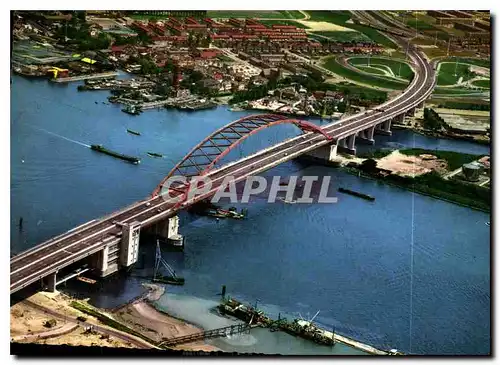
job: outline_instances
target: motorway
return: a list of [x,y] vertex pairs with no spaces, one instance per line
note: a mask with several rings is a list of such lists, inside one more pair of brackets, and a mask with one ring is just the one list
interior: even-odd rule
[[[287,140],[247,157],[221,167],[208,173],[213,183],[212,188],[209,192],[186,201],[181,205],[176,204],[175,198],[167,199],[160,196],[142,200],[108,216],[87,223],[41,244],[12,258],[10,264],[10,290],[11,294],[36,281],[72,263],[100,250],[107,245],[119,242],[121,238],[121,229],[115,222],[126,223],[139,221],[142,227],[146,227],[173,215],[179,210],[208,197],[212,196],[227,176],[233,176],[236,183],[250,176],[258,174],[296,157],[330,143],[323,135],[310,132]],[[408,55],[412,58],[416,72],[415,76],[407,89],[396,97],[377,107],[377,111],[370,111],[358,114],[324,126],[323,130],[336,140],[344,138],[393,118],[416,106],[429,97],[435,85],[434,69],[417,49],[410,48]]]

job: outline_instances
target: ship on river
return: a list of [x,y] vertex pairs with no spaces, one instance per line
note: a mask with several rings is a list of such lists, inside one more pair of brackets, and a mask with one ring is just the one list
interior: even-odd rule
[[138,164],[140,163],[140,159],[136,157],[126,155],[112,151],[106,148],[101,145],[91,145],[91,149],[95,151],[103,153],[111,156],[117,158],[130,162],[134,164]]

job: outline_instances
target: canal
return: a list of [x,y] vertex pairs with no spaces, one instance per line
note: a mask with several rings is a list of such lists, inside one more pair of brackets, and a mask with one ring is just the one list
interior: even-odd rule
[[[323,327],[385,349],[392,348],[419,354],[485,354],[490,352],[490,238],[489,215],[373,181],[358,178],[334,169],[288,161],[265,175],[330,175],[335,184],[373,195],[377,201],[370,202],[342,194],[337,204],[272,204],[256,199],[248,207],[248,219],[237,221],[215,220],[181,215],[181,233],[187,237],[185,253],[165,253],[165,259],[187,280],[184,287],[169,287],[157,305],[173,314],[204,326],[216,325],[220,319],[207,308],[217,301],[221,285],[226,285],[229,295],[258,306],[274,316],[311,317],[320,309],[315,321]],[[12,76],[11,96],[11,252],[17,253],[55,235],[147,196],[155,186],[192,147],[215,129],[250,113],[229,111],[226,106],[194,113],[172,110],[150,110],[136,117],[123,113],[120,106],[105,104],[108,92],[77,92],[76,87],[81,83],[58,84]],[[141,276],[150,275],[154,243],[144,242],[141,248],[141,261],[131,277],[102,284],[101,290],[92,296],[92,303],[106,308],[115,306],[139,293]],[[291,338],[260,331],[245,343],[233,344],[224,340],[213,340],[215,345],[227,350],[290,353],[315,353],[319,347],[298,341],[290,351]],[[462,141],[432,139],[406,131],[395,131],[392,137],[376,137],[378,145],[445,149],[470,153],[489,153],[489,147]],[[294,126],[277,126],[249,139],[227,157],[226,162],[268,146],[298,133]],[[138,167],[92,151],[86,146],[96,143],[142,159]],[[353,352],[350,348],[335,346],[335,353]],[[147,151],[164,154],[164,159],[148,157]],[[17,227],[19,216],[25,220],[22,233]],[[141,132],[141,136],[128,135],[127,128]]]

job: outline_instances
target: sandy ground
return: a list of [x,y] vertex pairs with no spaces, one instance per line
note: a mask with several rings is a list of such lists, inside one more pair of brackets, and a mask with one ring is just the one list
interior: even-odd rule
[[[12,341],[28,343],[53,344],[62,344],[90,346],[136,347],[118,338],[101,338],[101,334],[84,334],[84,329],[72,323],[54,317],[30,306],[25,303],[21,302],[12,306],[10,310],[10,335]],[[26,299],[31,302],[58,312],[75,318],[81,314],[80,312],[67,306],[72,299],[58,293],[52,293],[40,292]],[[56,319],[56,324],[53,328],[48,328],[43,325],[46,321],[52,319]],[[97,321],[91,318],[87,318],[87,324],[97,324]],[[48,335],[58,335],[57,337],[49,338],[42,338]],[[66,333],[65,332],[73,328],[73,331]]]
[[[32,308],[21,302],[11,307],[10,314],[10,337],[20,337],[26,335],[41,333],[50,330],[46,327],[44,327],[44,323],[48,320],[52,318]],[[63,326],[64,323],[58,321],[56,325],[50,329],[57,329]]]
[[440,173],[445,173],[447,170],[447,165],[446,161],[437,159],[436,157],[431,155],[407,156],[396,150],[385,157],[378,160],[377,167],[391,171],[395,174],[406,176],[416,176],[424,174],[434,170]]
[[[194,326],[164,314],[158,311],[151,305],[144,301],[138,301],[123,308],[114,313],[114,317],[134,329],[146,336],[160,342],[162,338],[178,337],[202,332],[202,330]],[[206,344],[201,341],[177,346],[178,349],[212,351],[220,351],[216,347]]]
[[42,344],[55,345],[61,345],[86,346],[115,347],[135,348],[135,346],[122,340],[116,338],[110,337],[96,333],[87,333],[83,328],[79,327],[73,331],[65,335],[38,341],[38,343]]
[[337,25],[332,23],[327,22],[323,22],[303,20],[294,20],[308,27],[308,31],[338,31],[355,32],[355,30]]

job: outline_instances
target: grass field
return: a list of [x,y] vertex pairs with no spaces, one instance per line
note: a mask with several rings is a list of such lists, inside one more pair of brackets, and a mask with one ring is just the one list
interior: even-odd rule
[[486,88],[490,89],[490,81],[489,79],[487,80],[477,80],[472,82],[472,85],[484,88]]
[[[411,68],[406,63],[402,62],[392,59],[379,58],[375,57],[369,57],[370,65],[377,66],[386,66],[391,69],[395,76],[399,76],[406,79],[410,80],[413,76],[413,72]],[[360,65],[368,65],[368,57],[353,57],[348,59],[349,64],[357,67]]]
[[295,10],[285,10],[279,12],[281,13],[283,18],[296,19],[302,19],[304,18],[304,14],[299,11]]
[[436,87],[433,93],[433,95],[457,95],[457,96],[462,95],[466,95],[477,94],[479,97],[482,93],[482,91],[479,91],[462,88],[442,88]]
[[396,44],[376,30],[367,26],[356,24],[347,23],[347,21],[351,19],[352,14],[348,11],[306,11],[311,17],[310,21],[323,21],[328,22],[342,26],[348,28],[355,30],[363,34],[374,42],[382,45],[389,48],[398,48]]
[[292,25],[297,27],[298,28],[308,29],[308,27],[307,26],[295,21],[291,20],[259,20],[260,23],[271,26],[275,24],[280,25]]
[[358,32],[346,31],[348,32],[340,31],[316,31],[312,33],[320,35],[330,38],[330,40],[335,41],[342,42],[361,41],[368,42],[372,40],[362,33]]
[[[230,10],[218,11],[210,11],[210,9],[207,13],[207,17],[212,18],[272,18],[287,18],[290,16],[285,16],[279,11],[268,10],[256,11],[255,10],[249,11]],[[299,17],[303,19],[303,16]]]
[[487,68],[491,68],[491,60],[480,59],[474,58],[454,57],[451,57],[441,60],[441,62],[455,62],[457,59],[459,63],[467,63],[469,64]]
[[450,62],[442,63],[441,61],[440,66],[439,71],[438,71],[437,84],[442,86],[445,85],[455,85],[461,77],[464,82],[474,77],[474,74],[470,70],[470,66],[469,64]]
[[338,75],[346,78],[353,81],[362,83],[371,86],[384,88],[388,89],[401,90],[407,87],[407,83],[399,82],[392,79],[385,77],[380,77],[361,74],[357,72],[347,68],[337,62],[337,60],[333,57],[328,57],[323,63],[323,67],[333,72]]
[[386,76],[386,73],[378,68],[366,66],[357,66],[356,68],[363,71],[368,73],[377,75]]

